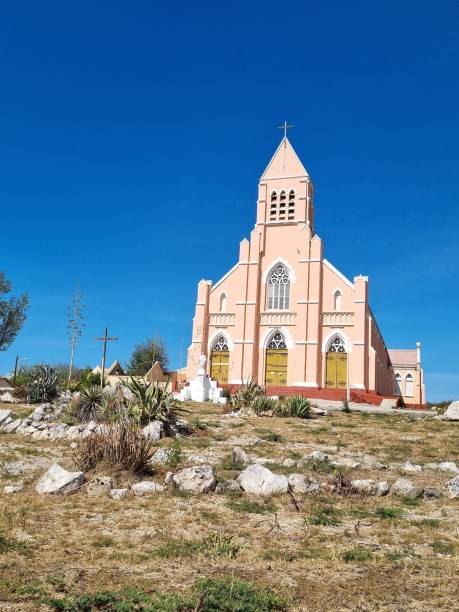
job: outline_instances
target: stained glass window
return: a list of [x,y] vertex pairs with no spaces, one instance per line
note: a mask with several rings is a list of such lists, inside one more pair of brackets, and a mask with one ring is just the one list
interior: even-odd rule
[[290,305],[290,278],[287,269],[281,263],[273,269],[268,278],[267,285],[267,308],[270,310],[287,310]]
[[341,352],[345,353],[346,349],[343,341],[341,337],[339,336],[335,336],[329,345],[328,352]]
[[287,347],[285,339],[281,332],[276,332],[272,337],[269,343],[267,348],[272,349],[286,349]]
[[224,336],[220,335],[216,340],[213,345],[213,350],[216,351],[227,351],[229,350],[227,342]]

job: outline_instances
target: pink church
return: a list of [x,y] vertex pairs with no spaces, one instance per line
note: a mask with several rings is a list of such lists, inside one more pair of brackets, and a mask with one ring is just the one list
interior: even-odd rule
[[314,231],[314,188],[310,178],[288,139],[284,137],[259,182],[256,223],[249,240],[245,239],[240,243],[239,260],[217,283],[202,279],[199,283],[192,334],[192,342],[188,350],[187,377],[196,375],[200,353],[206,354],[208,375],[222,386],[236,386],[253,379],[266,388],[267,393],[283,395],[298,393],[313,398],[344,399],[349,385],[351,398],[379,403],[383,398],[400,396],[405,403],[420,406],[426,403],[419,342],[414,350],[388,350],[368,301],[368,276],[357,276],[350,280],[325,258],[322,240]]

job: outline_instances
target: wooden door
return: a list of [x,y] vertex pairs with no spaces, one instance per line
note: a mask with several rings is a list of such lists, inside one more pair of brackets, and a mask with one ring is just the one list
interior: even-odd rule
[[329,352],[326,356],[326,375],[325,384],[326,388],[332,388],[339,389],[346,388],[347,384],[347,353],[339,352]]
[[267,349],[266,352],[265,381],[265,386],[286,386],[287,382],[287,373],[288,349]]
[[229,351],[212,351],[211,356],[210,378],[217,381],[219,385],[226,384],[228,383]]

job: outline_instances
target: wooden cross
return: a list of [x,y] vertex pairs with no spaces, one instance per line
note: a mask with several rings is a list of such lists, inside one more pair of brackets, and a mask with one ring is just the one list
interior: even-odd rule
[[106,327],[105,330],[104,337],[98,338],[96,338],[96,340],[104,342],[103,347],[102,367],[101,376],[101,388],[103,389],[104,386],[105,370],[106,353],[107,341],[111,341],[118,340],[118,337],[108,337],[108,327]]
[[285,120],[284,123],[285,124],[278,126],[278,129],[283,129],[284,131],[284,138],[287,138],[287,131],[289,128],[293,128],[295,126],[287,124],[287,123]]

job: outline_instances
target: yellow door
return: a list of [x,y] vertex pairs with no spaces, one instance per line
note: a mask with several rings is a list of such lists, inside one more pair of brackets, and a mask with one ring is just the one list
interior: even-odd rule
[[288,353],[287,349],[267,349],[266,354],[265,379],[265,386],[285,386],[287,383],[287,369]]
[[326,356],[326,375],[325,384],[326,388],[346,388],[347,380],[347,354],[342,352],[329,352]]
[[229,351],[212,351],[211,355],[211,359],[210,378],[217,381],[219,385],[220,384],[228,384],[229,353]]

